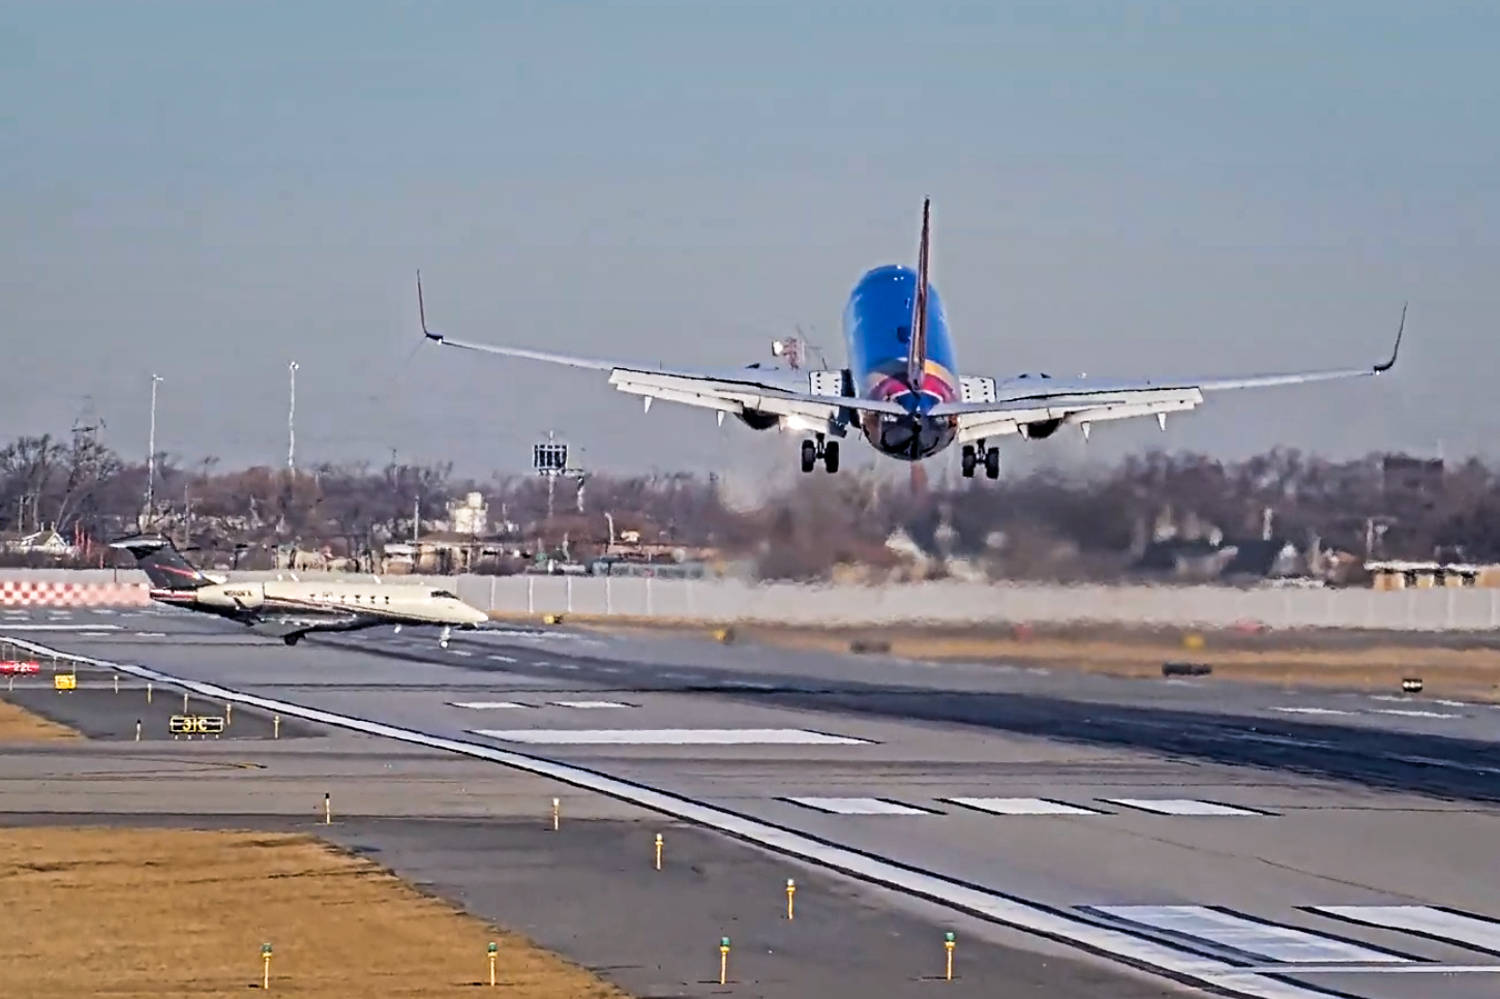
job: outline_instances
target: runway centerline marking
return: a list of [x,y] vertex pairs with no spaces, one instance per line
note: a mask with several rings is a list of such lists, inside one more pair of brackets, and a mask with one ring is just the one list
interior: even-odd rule
[[1283,706],[1272,707],[1271,710],[1283,713],[1313,715],[1344,716],[1353,716],[1356,712],[1338,709],[1315,707]]
[[607,700],[594,700],[582,699],[580,700],[555,700],[547,703],[556,706],[584,710],[601,710],[627,708],[634,706],[623,702]]
[[1252,918],[1222,909],[1198,905],[1126,905],[1122,906],[1086,906],[1084,910],[1109,918],[1147,927],[1174,936],[1202,942],[1238,955],[1285,964],[1405,964],[1413,961],[1409,957],[1314,932]]
[[516,730],[475,730],[476,734],[503,741],[539,745],[867,745],[864,740],[797,729],[558,729],[537,728]]
[[514,663],[519,661],[513,657],[497,654],[492,654],[487,656],[488,659],[495,661],[510,663]]
[[[1500,920],[1435,906],[1417,905],[1396,905],[1392,906],[1309,906],[1306,911],[1350,922],[1403,932],[1425,938],[1458,945],[1500,957]],[[1494,966],[1494,970],[1500,971],[1500,966]]]
[[531,707],[522,703],[511,701],[487,701],[480,700],[476,701],[462,701],[448,702],[451,706],[468,709],[479,710],[512,709],[523,709]]
[[119,625],[92,623],[57,623],[23,624],[6,622],[2,625],[6,630],[25,632],[71,632],[94,631],[120,631]]
[[1100,801],[1156,814],[1178,816],[1251,816],[1262,817],[1271,814],[1260,810],[1216,802],[1194,799],[1155,799],[1107,798]]
[[1098,816],[1108,814],[1099,810],[1044,798],[960,797],[948,797],[939,800],[979,811],[997,815],[1049,815],[1053,816],[1072,815]]
[[[990,921],[1049,939],[1193,986],[1205,986],[1248,999],[1327,999],[1327,992],[1279,978],[1244,973],[1244,968],[1127,930],[1102,926],[1060,909],[959,880],[744,815],[670,791],[555,760],[317,708],[170,674],[150,667],[64,652],[21,639],[14,642],[38,654],[57,655],[77,663],[114,669],[139,679],[316,723],[483,760],[604,795],[733,836],[826,869],[923,898]],[[1223,983],[1227,975],[1236,976],[1232,986]]]
[[1412,709],[1372,709],[1372,713],[1385,715],[1418,718],[1449,719],[1463,718],[1463,715],[1458,713],[1440,712]]
[[929,810],[886,799],[867,797],[809,797],[791,796],[780,800],[829,814],[852,815],[878,815],[927,816],[937,814]]

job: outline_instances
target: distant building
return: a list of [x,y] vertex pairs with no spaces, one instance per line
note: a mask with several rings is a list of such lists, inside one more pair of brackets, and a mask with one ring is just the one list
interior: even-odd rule
[[19,537],[8,543],[7,548],[13,554],[43,556],[61,558],[73,556],[77,550],[74,546],[69,544],[56,530],[48,529]]
[[489,531],[488,507],[482,494],[478,492],[469,492],[462,501],[453,501],[448,504],[448,523],[453,534],[485,537]]
[[1365,567],[1371,576],[1373,588],[1377,590],[1400,590],[1405,589],[1482,587],[1487,588],[1500,587],[1500,565],[1487,564],[1394,561],[1366,562]]
[[1216,534],[1208,538],[1176,539],[1149,543],[1134,567],[1137,572],[1167,577],[1180,582],[1252,582],[1298,576],[1305,572],[1306,561],[1294,544],[1282,539],[1224,539]]

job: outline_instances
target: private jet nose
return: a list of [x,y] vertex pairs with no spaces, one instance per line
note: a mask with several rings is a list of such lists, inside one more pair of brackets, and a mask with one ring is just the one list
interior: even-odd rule
[[487,622],[490,619],[487,613],[464,603],[462,608],[462,612],[464,619],[464,623],[469,626],[476,626]]

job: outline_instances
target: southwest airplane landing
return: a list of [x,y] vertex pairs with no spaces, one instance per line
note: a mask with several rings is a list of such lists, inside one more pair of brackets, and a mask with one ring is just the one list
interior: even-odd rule
[[1395,365],[1404,328],[1405,307],[1390,358],[1373,366],[1260,375],[1126,380],[1091,379],[1059,380],[1045,375],[1004,378],[960,374],[941,298],[930,280],[930,201],[924,201],[916,270],[895,264],[871,269],[856,283],[843,314],[847,369],[802,370],[757,364],[719,371],[697,371],[629,364],[454,339],[427,328],[419,271],[416,280],[423,335],[443,345],[608,372],[610,383],[621,391],[642,396],[646,410],[655,398],[718,411],[720,422],[727,413],[756,430],[781,429],[810,435],[801,443],[801,469],[809,473],[821,461],[828,473],[838,470],[841,440],[853,426],[883,455],[914,462],[931,457],[956,442],[962,447],[962,473],[971,478],[981,466],[988,478],[997,479],[1001,468],[995,440],[1013,433],[1030,440],[1049,438],[1065,425],[1077,426],[1086,438],[1093,423],[1153,415],[1164,428],[1167,414],[1194,410],[1208,392],[1308,383],[1381,374]]

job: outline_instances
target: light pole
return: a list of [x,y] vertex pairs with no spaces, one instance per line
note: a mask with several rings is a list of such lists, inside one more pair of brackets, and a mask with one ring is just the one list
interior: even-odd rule
[[288,426],[289,438],[288,457],[287,461],[289,473],[295,476],[295,463],[294,459],[295,447],[295,403],[296,399],[295,390],[296,380],[295,376],[299,366],[295,360],[289,363],[290,392]]
[[152,516],[154,500],[154,475],[156,451],[156,425],[157,385],[163,380],[159,375],[152,373],[148,452],[148,477],[146,491],[146,511],[148,519]]

